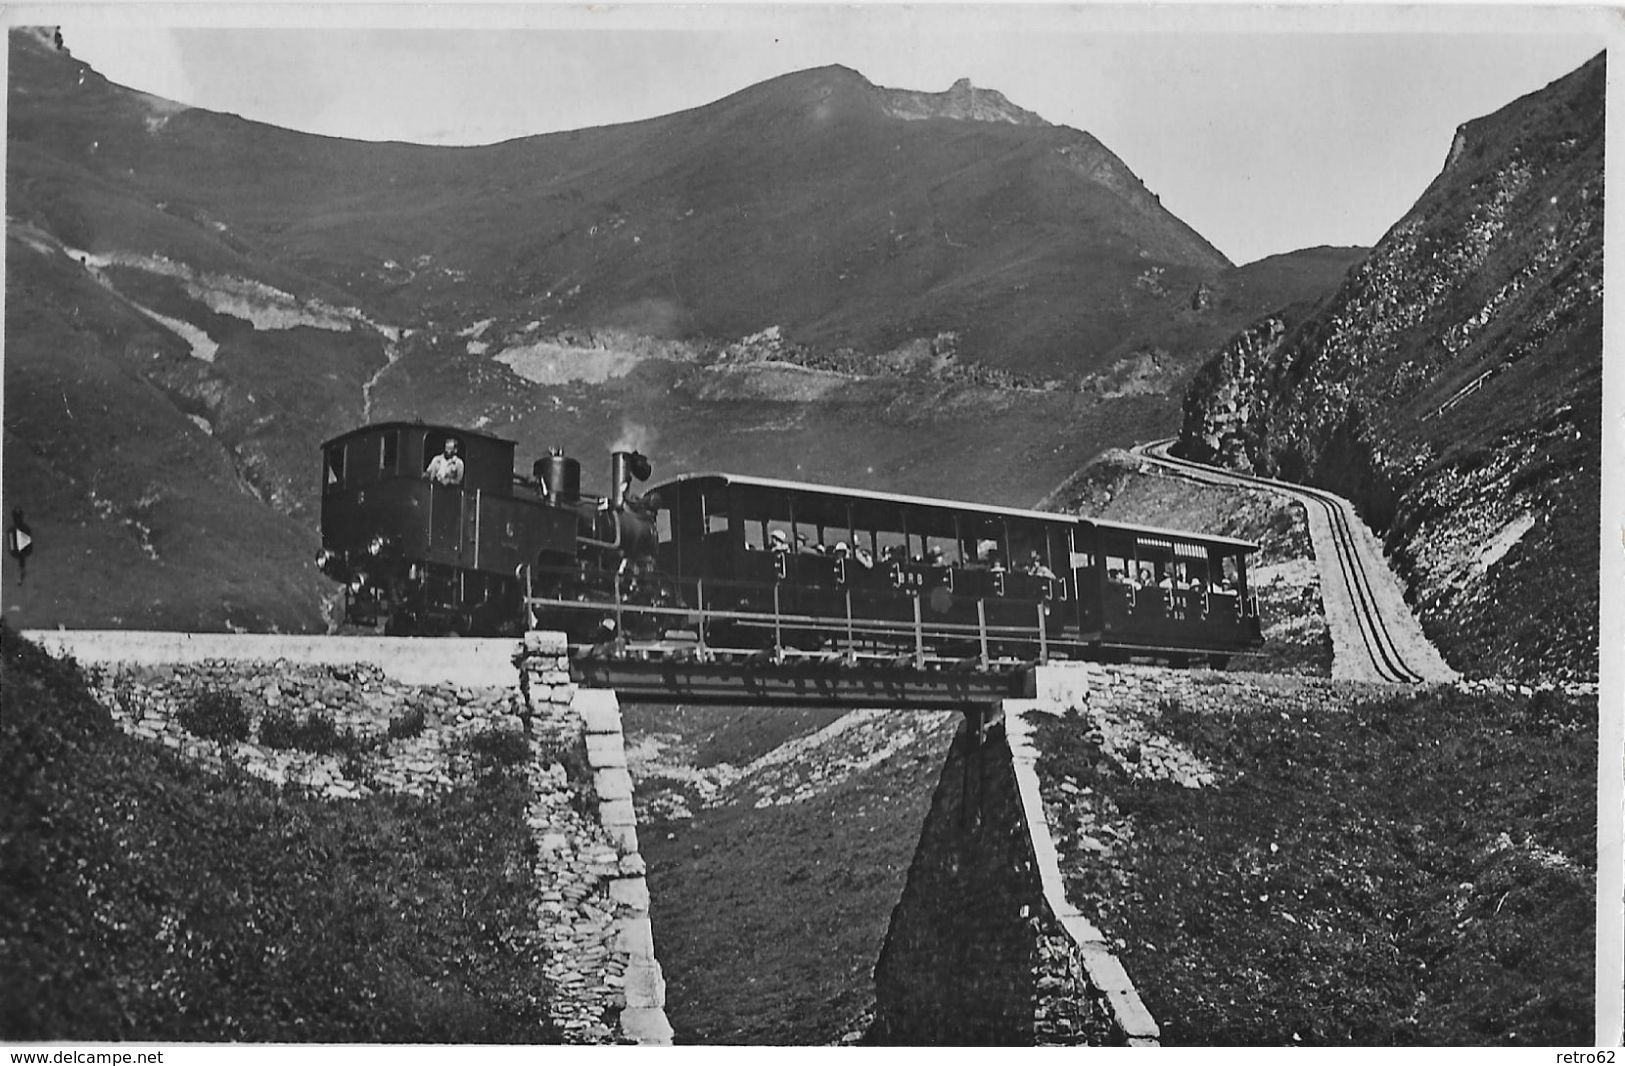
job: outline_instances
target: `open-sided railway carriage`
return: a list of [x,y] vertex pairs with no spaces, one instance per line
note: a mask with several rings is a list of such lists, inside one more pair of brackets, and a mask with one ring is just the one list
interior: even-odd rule
[[[396,632],[503,633],[529,626],[564,630],[581,653],[724,657],[735,655],[941,662],[1074,657],[1219,661],[1262,642],[1255,601],[1248,591],[1246,541],[1057,514],[727,474],[686,474],[634,495],[630,482],[649,473],[647,459],[624,451],[612,457],[612,491],[603,498],[580,493],[580,464],[556,453],[537,462],[529,479],[512,475],[513,442],[445,427],[390,422],[353,431],[324,444],[323,571],[346,584],[349,618]],[[467,474],[461,487],[430,484],[422,471],[449,434],[462,442]]]
[[[659,537],[653,565],[664,590],[692,610],[704,607],[712,642],[785,648],[979,659],[1154,654],[1164,658],[1221,657],[1259,643],[1257,608],[1246,590],[1247,542],[1048,513],[726,474],[684,475],[651,488],[645,498],[656,510]],[[1112,580],[1112,574],[1146,576],[1146,588]],[[1164,579],[1180,587],[1157,588]]]

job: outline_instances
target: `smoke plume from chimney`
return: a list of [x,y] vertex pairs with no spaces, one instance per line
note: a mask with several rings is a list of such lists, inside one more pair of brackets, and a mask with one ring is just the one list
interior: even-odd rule
[[658,436],[656,431],[642,424],[623,418],[620,434],[611,446],[610,451],[640,452],[647,454],[651,451]]

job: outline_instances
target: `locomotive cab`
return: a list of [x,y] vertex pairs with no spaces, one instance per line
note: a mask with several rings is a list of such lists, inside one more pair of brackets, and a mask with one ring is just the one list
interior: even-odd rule
[[[574,550],[576,517],[515,493],[514,442],[469,430],[420,423],[392,422],[365,426],[323,444],[321,571],[346,587],[346,620],[365,626],[383,622],[389,632],[510,632],[523,628],[520,571],[546,549]],[[460,484],[441,484],[427,478],[428,465],[444,451],[447,439],[455,439],[463,470]]]
[[434,457],[441,454],[447,440],[456,440],[464,468],[460,490],[512,495],[515,443],[466,430],[419,424],[387,423],[364,427],[324,443],[323,497],[340,495],[363,486],[402,479],[422,479]]

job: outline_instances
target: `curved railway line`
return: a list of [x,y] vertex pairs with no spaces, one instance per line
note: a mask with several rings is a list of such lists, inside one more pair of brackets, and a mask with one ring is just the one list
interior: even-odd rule
[[1256,476],[1238,474],[1172,456],[1168,451],[1176,438],[1166,438],[1135,446],[1134,453],[1182,477],[1203,484],[1262,488],[1300,500],[1309,512],[1328,623],[1334,643],[1334,677],[1405,684],[1452,681],[1458,677],[1423,635],[1375,543],[1346,500],[1324,490]]

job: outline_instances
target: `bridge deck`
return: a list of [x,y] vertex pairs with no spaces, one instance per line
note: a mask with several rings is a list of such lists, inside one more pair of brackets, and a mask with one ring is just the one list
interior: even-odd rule
[[1030,668],[989,671],[850,665],[831,662],[717,662],[584,659],[572,663],[572,675],[583,684],[614,689],[622,701],[657,702],[703,701],[760,704],[820,704],[840,706],[877,706],[922,709],[981,709],[1002,699],[1023,697],[1030,688]]

